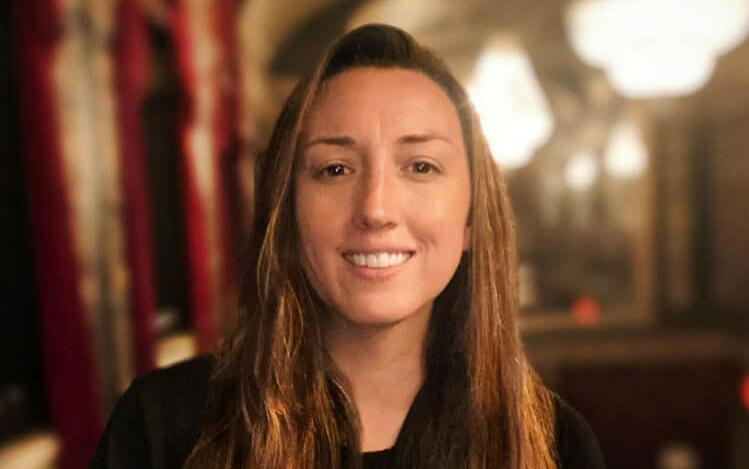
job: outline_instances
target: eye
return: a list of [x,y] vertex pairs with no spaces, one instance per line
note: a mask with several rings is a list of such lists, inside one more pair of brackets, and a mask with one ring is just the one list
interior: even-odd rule
[[411,164],[411,169],[414,173],[421,174],[428,174],[436,171],[436,167],[432,164],[428,162],[422,161],[416,161]]
[[324,167],[320,170],[319,175],[322,177],[330,177],[330,178],[342,176],[346,174],[350,173],[350,169],[344,165],[339,163],[334,163],[336,164],[331,164]]

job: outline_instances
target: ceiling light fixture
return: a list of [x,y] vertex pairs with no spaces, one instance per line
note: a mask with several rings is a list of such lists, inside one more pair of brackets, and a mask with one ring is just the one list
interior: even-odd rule
[[466,89],[480,117],[483,129],[493,156],[503,168],[513,169],[521,167],[528,163],[537,149],[549,139],[554,127],[553,118],[548,103],[535,75],[529,59],[524,50],[512,42],[504,41],[494,41],[480,57],[477,63],[473,78]]
[[569,7],[566,17],[567,29],[573,49],[588,64],[605,70],[612,85],[623,96],[634,98],[670,97],[690,94],[701,88],[711,77],[716,60],[745,40],[749,31],[749,0],[576,0]]

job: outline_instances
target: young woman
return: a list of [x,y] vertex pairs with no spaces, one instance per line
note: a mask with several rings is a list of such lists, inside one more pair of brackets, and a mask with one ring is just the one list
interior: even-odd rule
[[493,162],[466,93],[442,62],[402,31],[389,26],[369,25],[350,32],[332,46],[311,76],[300,82],[286,102],[269,144],[256,169],[256,213],[240,323],[215,354],[137,379],[117,405],[91,467],[286,468],[390,467],[413,468],[599,468],[604,466],[594,435],[581,417],[542,385],[525,358],[518,333],[516,255],[512,217],[501,176]]

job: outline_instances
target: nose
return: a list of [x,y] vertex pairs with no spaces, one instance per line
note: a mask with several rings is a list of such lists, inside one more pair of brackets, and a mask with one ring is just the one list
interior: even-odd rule
[[368,230],[379,230],[388,229],[396,226],[396,215],[398,194],[397,189],[397,182],[394,177],[381,165],[370,165],[360,179],[354,213],[354,224],[361,229]]

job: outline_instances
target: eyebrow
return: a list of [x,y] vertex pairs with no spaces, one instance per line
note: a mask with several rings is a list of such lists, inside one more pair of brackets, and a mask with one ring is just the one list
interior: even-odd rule
[[452,144],[454,143],[448,138],[444,136],[438,134],[430,133],[424,134],[413,134],[405,135],[399,138],[398,141],[399,144],[412,144],[423,143],[435,140],[440,140]]
[[[323,136],[310,140],[303,145],[305,149],[318,144],[346,147],[353,147],[356,145],[356,141],[352,138],[348,136]],[[399,137],[396,143],[403,145],[423,143],[435,140],[443,141],[450,144],[455,144],[450,139],[441,135],[432,133],[426,133],[424,134],[409,134]]]
[[303,147],[305,149],[315,145],[321,144],[337,146],[346,147],[352,147],[356,145],[355,139],[347,136],[323,136],[311,140],[305,143]]

